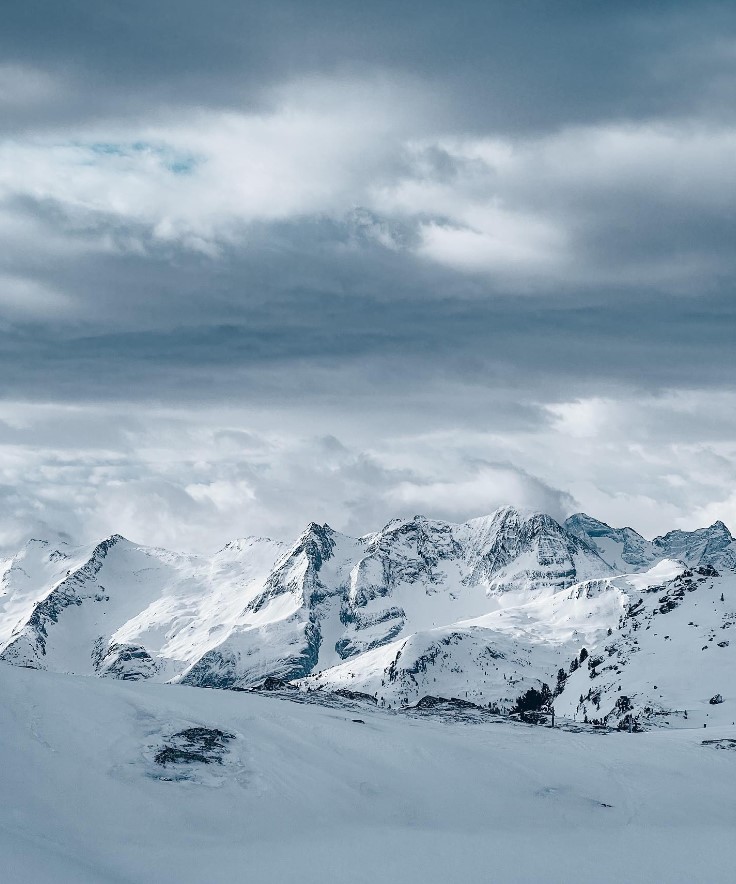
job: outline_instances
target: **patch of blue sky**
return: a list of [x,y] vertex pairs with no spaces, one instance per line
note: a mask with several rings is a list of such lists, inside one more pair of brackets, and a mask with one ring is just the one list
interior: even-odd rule
[[182,155],[168,162],[163,162],[169,171],[176,175],[186,175],[192,172],[201,161],[192,155]]
[[175,175],[188,175],[203,161],[193,154],[175,149],[165,144],[142,141],[128,142],[115,142],[97,141],[95,142],[74,142],[74,146],[83,149],[93,155],[84,162],[91,165],[105,157],[125,159],[133,159],[137,156],[147,155],[156,157],[164,168]]
[[95,154],[106,156],[127,156],[128,152],[125,145],[109,142],[95,142],[91,143],[77,143],[77,146],[85,148]]

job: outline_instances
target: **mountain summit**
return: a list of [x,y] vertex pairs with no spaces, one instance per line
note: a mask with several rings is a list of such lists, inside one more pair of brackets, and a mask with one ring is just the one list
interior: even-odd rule
[[736,542],[723,521],[718,521],[709,527],[690,531],[675,530],[649,541],[631,528],[614,528],[584,513],[577,513],[566,520],[564,524],[568,531],[589,542],[608,563],[618,570],[643,569],[664,558],[678,559],[690,566],[707,566],[730,569],[736,568]]

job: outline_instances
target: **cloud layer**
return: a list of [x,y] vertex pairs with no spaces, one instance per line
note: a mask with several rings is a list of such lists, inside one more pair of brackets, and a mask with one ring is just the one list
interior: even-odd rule
[[0,39],[0,443],[3,455],[1,544],[8,545],[39,523],[85,535],[140,529],[159,544],[208,547],[238,532],[294,534],[300,522],[316,517],[360,534],[390,516],[418,511],[454,519],[476,515],[509,500],[562,515],[579,506],[650,532],[734,514],[734,413],[736,122],[731,98],[736,77],[736,15],[731,4],[577,5],[465,3],[460,14],[441,2],[349,8],[344,4],[275,2],[260,10],[238,3],[193,4],[94,4],[79,0],[62,10],[32,3],[9,3]]

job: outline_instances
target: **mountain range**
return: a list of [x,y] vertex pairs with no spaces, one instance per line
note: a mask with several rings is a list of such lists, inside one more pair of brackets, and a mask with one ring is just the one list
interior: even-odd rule
[[139,545],[117,534],[89,546],[76,546],[58,539],[33,539],[0,565],[0,660],[24,667],[131,681],[148,680],[222,689],[277,688],[284,691],[318,692],[315,698],[346,690],[390,709],[411,707],[430,698],[470,703],[500,713],[520,712],[540,697],[562,717],[618,727],[716,723],[734,718],[735,643],[729,638],[736,627],[736,541],[722,522],[691,532],[673,531],[649,541],[630,528],[613,528],[581,512],[560,523],[546,514],[504,507],[491,515],[458,524],[421,517],[393,520],[379,531],[356,539],[312,522],[292,545],[264,538],[236,539],[210,558]]

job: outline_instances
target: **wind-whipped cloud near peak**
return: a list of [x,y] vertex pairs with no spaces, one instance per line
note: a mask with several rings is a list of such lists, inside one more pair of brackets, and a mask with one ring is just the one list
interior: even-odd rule
[[466,521],[470,513],[485,514],[513,501],[516,506],[539,510],[561,520],[574,509],[574,499],[569,495],[546,484],[538,478],[511,464],[493,463],[468,459],[457,471],[461,475],[448,475],[440,480],[416,477],[399,482],[387,495],[389,502],[393,503],[397,512],[406,513],[409,508],[421,513],[441,514],[445,518],[457,521]]
[[[129,408],[30,406],[20,404],[4,409],[5,421],[0,424],[0,498],[5,502],[0,519],[0,549],[12,549],[29,531],[63,531],[85,540],[115,531],[167,547],[213,550],[236,535],[263,534],[290,540],[311,520],[326,521],[341,530],[361,534],[376,529],[392,518],[423,512],[436,517],[464,519],[488,512],[509,501],[549,510],[560,518],[571,505],[569,497],[510,464],[484,462],[468,455],[462,443],[446,446],[421,438],[395,439],[400,453],[391,450],[389,439],[369,447],[349,438],[289,431],[284,421],[275,429],[273,414],[252,419],[249,429],[232,423],[235,415]],[[303,412],[298,423],[308,426]]]

